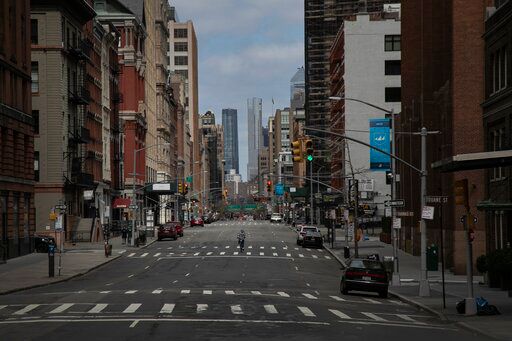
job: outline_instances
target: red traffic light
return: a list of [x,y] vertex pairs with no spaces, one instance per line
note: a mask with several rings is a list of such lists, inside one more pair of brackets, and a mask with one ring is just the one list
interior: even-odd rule
[[271,180],[267,181],[267,185],[269,186],[273,183],[270,181]]

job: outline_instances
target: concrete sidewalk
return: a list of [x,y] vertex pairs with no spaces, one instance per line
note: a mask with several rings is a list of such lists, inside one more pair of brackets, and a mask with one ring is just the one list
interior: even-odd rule
[[[443,308],[441,276],[441,271],[430,271],[428,275],[431,291],[431,297],[418,297],[419,287],[418,283],[420,264],[420,257],[411,255],[400,250],[398,252],[401,286],[393,286],[389,288],[390,294],[398,297],[402,300],[438,315],[442,319],[454,322],[460,326],[498,340],[512,340],[512,300],[506,291],[490,288],[482,284],[483,280],[482,276],[473,276],[474,293],[476,297],[481,296],[488,300],[490,304],[495,305],[502,314],[497,316],[465,316],[457,313],[455,307],[457,303],[466,297],[467,287],[466,276],[455,275],[445,270],[445,275],[446,308]],[[359,242],[359,255],[378,253],[381,257],[394,255],[392,246],[381,242],[374,237],[369,240]],[[326,249],[338,258],[339,262],[344,263],[342,247],[331,249],[329,243],[325,243]],[[355,254],[352,242],[351,249],[351,255]]]
[[[55,277],[50,278],[48,275],[48,254],[44,253],[35,253],[9,260],[4,264],[0,264],[0,295],[68,280],[85,274],[103,265],[120,257],[122,253],[135,248],[128,245],[123,245],[120,237],[111,238],[112,250],[112,256],[106,257],[104,251],[104,243],[77,243],[73,245],[65,242],[64,252],[60,255],[57,251],[55,255]],[[143,248],[155,242],[156,238],[148,238],[146,244],[139,248]],[[61,270],[59,276],[59,259],[61,256]]]

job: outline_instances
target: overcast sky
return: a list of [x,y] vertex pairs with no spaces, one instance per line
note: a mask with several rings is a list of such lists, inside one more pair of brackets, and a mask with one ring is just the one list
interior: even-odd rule
[[199,106],[200,114],[204,114],[207,110],[212,110],[216,115],[216,120],[219,125],[222,120],[222,108],[234,108],[238,110],[240,172],[246,181],[248,155],[247,146],[247,98],[258,97],[263,98],[263,126],[267,126],[267,119],[272,113],[272,98],[274,98],[274,109],[281,108],[289,106],[290,80],[298,68],[304,65],[303,14],[304,9],[303,0],[170,0],[171,6],[175,6],[180,21],[193,20],[198,41],[199,57]]

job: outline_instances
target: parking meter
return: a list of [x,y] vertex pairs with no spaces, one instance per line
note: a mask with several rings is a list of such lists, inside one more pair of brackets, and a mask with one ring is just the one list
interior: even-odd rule
[[55,244],[51,243],[49,243],[48,246],[48,251],[49,269],[49,277],[54,277],[55,267],[54,269],[55,260],[54,262],[55,256]]

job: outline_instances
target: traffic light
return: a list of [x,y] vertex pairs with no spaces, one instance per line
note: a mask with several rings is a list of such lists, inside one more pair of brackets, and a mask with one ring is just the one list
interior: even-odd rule
[[293,162],[301,162],[303,157],[302,145],[302,141],[300,140],[296,141],[293,141],[291,144],[293,158]]
[[269,179],[267,182],[267,191],[268,193],[272,193],[272,183]]
[[188,194],[188,189],[189,185],[187,184],[185,184],[183,194]]
[[224,189],[224,198],[228,199],[227,198],[228,196],[228,190],[226,189]]
[[182,183],[178,183],[178,193],[181,194],[183,193],[183,187]]
[[310,139],[306,139],[305,142],[306,155],[306,159],[311,162],[313,161],[313,151],[314,153],[313,146],[313,141]]

